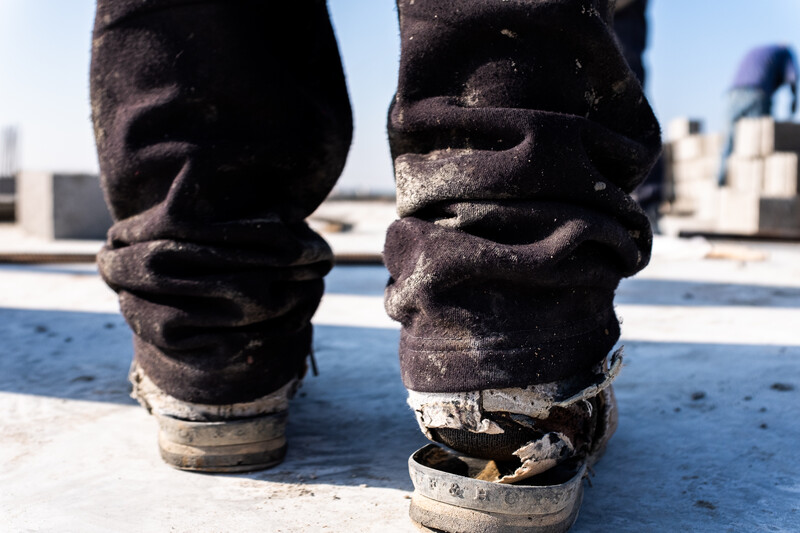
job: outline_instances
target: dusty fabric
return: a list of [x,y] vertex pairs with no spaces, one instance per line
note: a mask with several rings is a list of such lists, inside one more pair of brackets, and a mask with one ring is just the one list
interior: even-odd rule
[[311,341],[310,319],[324,290],[322,278],[332,265],[331,248],[303,222],[329,192],[343,167],[352,134],[351,114],[337,49],[324,1],[295,2],[164,0],[98,0],[91,71],[92,108],[102,181],[115,223],[98,258],[101,275],[119,295],[122,313],[134,332],[135,361],[159,387],[180,400],[208,404],[246,402],[272,392],[303,373]]
[[[619,42],[625,59],[641,84],[645,86],[646,74],[643,61],[643,56],[647,45],[648,31],[648,24],[646,14],[648,6],[648,0],[631,0],[626,2],[617,1],[613,22],[614,32]],[[655,231],[659,216],[658,212],[664,197],[664,165],[663,158],[659,158],[646,179],[633,191],[632,195],[647,214]]]
[[214,405],[185,402],[177,399],[168,394],[155,385],[138,365],[134,363],[129,371],[129,379],[132,385],[131,397],[136,400],[152,414],[183,420],[208,422],[213,421],[241,419],[284,412],[288,411],[289,401],[294,395],[300,384],[299,379],[293,379],[280,388],[260,398],[247,402],[219,405]]
[[644,87],[646,74],[643,62],[643,55],[647,45],[648,31],[647,16],[648,0],[631,0],[623,4],[617,0],[613,21],[613,31],[619,42],[624,58],[640,82]]
[[660,152],[660,130],[639,83],[621,54],[610,27],[611,2],[586,0],[486,1],[401,0],[398,4],[402,47],[398,91],[389,116],[389,133],[395,165],[400,219],[389,228],[384,257],[392,278],[386,292],[387,313],[402,324],[400,351],[402,378],[408,389],[423,392],[455,392],[493,388],[522,387],[561,379],[590,369],[606,356],[620,335],[613,307],[614,292],[621,278],[638,272],[650,260],[651,234],[647,218],[629,194],[646,175]]
[[[612,299],[619,279],[646,266],[652,238],[647,220],[629,194],[647,173],[659,151],[659,128],[609,29],[611,2],[596,0],[402,0],[398,4],[402,45],[398,92],[390,110],[389,131],[398,188],[398,219],[386,235],[385,260],[392,277],[386,292],[386,310],[403,325],[400,354],[403,383],[416,392],[446,392],[529,386],[587,372],[604,358],[620,334]],[[245,403],[270,393],[303,373],[311,339],[309,320],[317,306],[331,262],[331,249],[302,222],[328,193],[343,166],[352,133],[350,110],[336,46],[323,1],[99,0],[91,71],[92,103],[102,180],[115,222],[98,262],[102,276],[119,293],[122,312],[133,330],[136,362],[161,390],[182,401],[206,404]]]

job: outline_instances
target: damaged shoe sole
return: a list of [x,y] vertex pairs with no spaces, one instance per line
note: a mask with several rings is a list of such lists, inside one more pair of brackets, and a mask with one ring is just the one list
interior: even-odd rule
[[245,472],[265,469],[279,464],[285,456],[287,449],[285,435],[287,412],[216,422],[189,421],[163,415],[156,415],[159,425],[159,447],[161,456],[166,463],[178,469],[214,473],[226,473]]
[[618,424],[618,414],[613,390],[610,386],[598,392],[602,400],[601,409],[602,416],[592,449],[587,457],[573,459],[535,476],[513,484],[507,484],[475,479],[488,470],[489,461],[454,453],[431,443],[416,452],[409,458],[409,471],[415,489],[409,512],[412,521],[423,531],[454,533],[560,533],[568,531],[577,519],[583,496],[583,479],[588,471],[602,456]]
[[[585,461],[569,467],[559,467],[527,481],[523,484],[503,484],[475,479],[471,475],[483,469],[487,461],[454,454],[430,443],[416,452],[409,458],[409,469],[414,488],[409,514],[419,529],[426,531],[456,533],[556,533],[568,531],[577,518],[583,495],[583,480],[587,467]],[[456,474],[448,470],[459,470],[458,463],[465,469]]]

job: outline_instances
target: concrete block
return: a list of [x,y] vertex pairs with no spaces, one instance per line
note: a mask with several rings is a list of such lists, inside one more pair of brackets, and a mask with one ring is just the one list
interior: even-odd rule
[[719,211],[716,230],[722,233],[787,237],[800,237],[800,196],[789,198],[770,198],[761,196],[757,193],[738,191],[725,186],[720,191]]
[[761,197],[759,204],[759,234],[771,236],[793,237],[800,236],[800,197],[795,196],[790,198],[775,198]]
[[800,152],[800,124],[791,122],[777,122],[773,121],[769,122],[765,121],[763,124],[764,128],[762,134],[762,153],[765,155],[775,152]]
[[674,184],[675,180],[674,175],[674,171],[675,163],[672,159],[672,147],[671,143],[665,143],[662,148],[663,168],[664,172],[663,197],[665,201],[670,202],[674,199]]
[[673,181],[677,184],[702,180],[704,175],[704,169],[701,160],[691,160],[687,161],[677,161],[672,166],[672,175]]
[[58,174],[47,172],[21,172],[17,179],[17,220],[24,231],[39,237],[49,239],[69,238],[74,239],[103,239],[112,222],[110,215],[105,204],[99,182],[98,176],[81,174]]
[[0,221],[5,222],[13,221],[15,217],[16,186],[15,185],[16,181],[14,176],[0,176]]
[[750,158],[763,156],[772,152],[774,143],[772,139],[774,128],[774,120],[770,117],[763,117],[761,118],[743,118],[736,122],[734,132],[734,148],[733,152],[735,156]]
[[694,214],[697,219],[707,220],[711,221],[716,219],[718,215],[720,199],[719,196],[719,188],[715,179],[712,181],[705,181],[698,183],[695,193],[695,212]]
[[675,182],[673,189],[674,196],[672,204],[672,212],[677,214],[686,215],[691,214],[695,211],[694,196],[692,189],[692,182]]
[[16,178],[13,176],[0,176],[0,194],[13,195],[16,191]]
[[798,172],[798,154],[793,152],[776,152],[767,157],[765,161],[765,168],[763,190],[764,195],[770,197],[791,197],[797,195],[800,191],[800,176]]
[[687,215],[692,215],[698,218],[709,220],[715,219],[718,207],[719,200],[717,183],[713,180],[699,180],[695,181],[677,182],[674,185],[674,200],[672,206],[672,212],[676,214]]
[[725,139],[721,133],[712,133],[704,136],[704,148],[705,156],[709,158],[715,158],[717,166],[719,163]]
[[749,158],[733,156],[728,159],[727,176],[727,183],[732,189],[744,192],[750,192],[758,194],[762,191],[765,164],[764,159],[758,158]]
[[705,153],[705,141],[703,135],[695,134],[673,141],[671,151],[673,161],[685,161],[703,157]]
[[699,134],[701,131],[701,122],[687,117],[678,117],[668,122],[667,129],[667,141],[675,141],[693,134]]
[[683,161],[677,161],[673,163],[671,168],[672,178],[675,182],[700,181],[716,181],[718,169],[720,162],[719,156],[713,157],[706,156],[698,159]]
[[736,190],[729,187],[721,187],[719,193],[719,210],[717,219],[716,230],[722,233],[741,234],[748,235],[757,233],[759,226],[759,209],[760,197],[757,192],[745,192]]
[[15,216],[15,196],[8,194],[0,194],[0,222],[9,222],[14,220]]

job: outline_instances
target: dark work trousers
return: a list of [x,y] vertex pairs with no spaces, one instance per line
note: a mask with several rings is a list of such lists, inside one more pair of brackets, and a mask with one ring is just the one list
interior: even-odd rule
[[[619,279],[643,268],[649,259],[651,235],[647,219],[629,194],[648,172],[660,150],[659,127],[612,34],[609,2],[600,0],[403,0],[398,3],[402,44],[398,90],[390,109],[389,133],[396,171],[399,217],[386,236],[385,261],[391,275],[386,294],[386,310],[403,325],[400,352],[403,383],[417,391],[459,391],[540,383],[585,372],[604,358],[620,334],[612,300]],[[92,101],[102,180],[115,221],[99,260],[101,275],[119,294],[122,312],[135,334],[135,360],[157,385],[180,400],[216,404],[246,401],[266,394],[303,372],[311,338],[310,322],[332,262],[331,250],[303,221],[330,191],[344,164],[351,137],[351,115],[337,50],[323,1],[98,0],[91,73]]]
[[[613,28],[622,48],[623,55],[639,81],[644,87],[646,77],[646,73],[643,62],[643,55],[647,46],[648,24],[646,14],[649,0],[633,0],[625,3],[623,7],[615,12]],[[652,224],[657,225],[658,210],[664,198],[664,165],[663,158],[659,158],[651,171],[644,181],[634,190],[633,196],[649,216]]]

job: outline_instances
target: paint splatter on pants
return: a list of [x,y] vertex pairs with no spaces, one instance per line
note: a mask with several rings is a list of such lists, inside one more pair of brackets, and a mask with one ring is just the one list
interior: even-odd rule
[[[415,391],[440,392],[521,386],[556,380],[588,371],[606,356],[620,334],[612,300],[619,280],[646,266],[652,237],[646,218],[629,194],[648,172],[660,150],[659,127],[610,30],[611,4],[603,0],[402,0],[398,2],[402,46],[398,89],[389,113],[389,134],[396,175],[399,219],[388,230],[384,257],[391,276],[386,293],[386,311],[403,325],[400,352],[403,383]],[[335,40],[323,1],[98,0],[91,72],[92,106],[103,185],[115,221],[99,259],[101,275],[119,294],[122,312],[134,332],[136,362],[160,388],[183,401],[219,404],[247,401],[265,395],[303,373],[311,339],[310,319],[318,304],[332,259],[330,247],[303,222],[331,190],[343,166],[352,135],[351,113]]]

